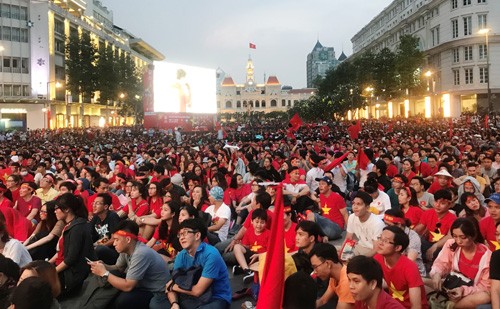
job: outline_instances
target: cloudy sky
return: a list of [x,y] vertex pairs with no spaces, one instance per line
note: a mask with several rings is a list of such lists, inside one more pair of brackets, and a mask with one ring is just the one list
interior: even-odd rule
[[[258,83],[262,83],[265,75],[276,75],[282,84],[299,88],[306,87],[306,57],[314,46],[318,37],[323,46],[334,46],[337,58],[343,50],[349,56],[352,51],[351,38],[385,7],[393,0],[259,0],[245,2],[240,0],[180,0],[101,0],[114,14],[114,23],[146,41],[165,55],[167,61],[212,68],[221,68],[238,83],[244,83],[246,62],[250,53],[255,65],[255,78]],[[252,50],[248,48],[249,41],[254,43],[258,49]]]

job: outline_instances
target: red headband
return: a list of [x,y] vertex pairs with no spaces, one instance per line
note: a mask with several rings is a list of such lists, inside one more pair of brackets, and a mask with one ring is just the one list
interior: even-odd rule
[[388,222],[401,224],[404,225],[406,224],[406,222],[404,218],[395,217],[390,215],[385,214],[384,216],[384,220]]
[[410,199],[411,199],[412,196],[411,191],[409,187],[405,187],[407,193]]
[[394,176],[393,181],[401,182],[399,183],[404,183],[403,179],[399,177],[395,177]]
[[121,230],[119,230],[114,233],[114,234],[120,236],[126,237],[130,237],[132,239],[137,240],[138,238],[138,236],[128,232]]

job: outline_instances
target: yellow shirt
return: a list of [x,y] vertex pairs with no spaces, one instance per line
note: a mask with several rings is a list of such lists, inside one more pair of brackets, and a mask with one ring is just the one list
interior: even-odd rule
[[42,205],[49,201],[54,200],[59,194],[59,192],[53,188],[49,188],[51,189],[46,193],[44,193],[42,188],[40,188],[36,190],[36,196],[40,198],[42,201]]

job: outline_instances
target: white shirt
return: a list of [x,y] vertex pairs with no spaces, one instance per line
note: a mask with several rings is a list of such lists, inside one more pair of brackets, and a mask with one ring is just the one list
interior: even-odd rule
[[373,200],[370,206],[375,208],[378,210],[378,214],[383,216],[384,212],[389,209],[391,209],[391,204],[389,196],[384,192],[380,190],[378,190],[378,194],[379,194],[377,198]]
[[314,180],[317,178],[322,178],[324,175],[324,170],[318,167],[315,167],[313,168],[307,172],[306,177],[306,182],[311,191],[315,191],[319,186],[319,185],[318,181]]
[[[331,171],[333,174],[333,183],[338,186],[341,191],[342,192],[346,192],[347,188],[347,174],[346,170],[344,166],[342,165],[340,165],[331,170]],[[346,174],[345,176],[343,176],[340,170],[341,168],[345,170],[344,171]]]
[[351,214],[348,219],[346,233],[352,233],[356,237],[358,241],[356,245],[359,245],[366,248],[373,249],[373,242],[380,236],[385,225],[381,219],[375,215],[370,213],[369,218],[365,222],[361,222],[355,214]]
[[226,219],[226,221],[218,231],[215,231],[221,241],[226,241],[229,230],[231,214],[231,209],[227,205],[223,203],[215,213],[214,209],[215,211],[215,206],[213,205],[209,206],[205,211],[205,212],[210,214],[212,218],[212,223],[213,225],[217,224],[217,223],[219,219]]
[[19,265],[19,267],[23,267],[29,263],[33,261],[28,251],[22,243],[15,239],[11,238],[5,245],[3,250],[3,254],[6,258],[10,258],[13,261]]

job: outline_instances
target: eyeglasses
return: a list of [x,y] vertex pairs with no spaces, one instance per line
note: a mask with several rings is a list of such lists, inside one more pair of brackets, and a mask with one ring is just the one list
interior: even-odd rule
[[385,238],[383,238],[380,236],[378,236],[377,239],[380,242],[386,244],[390,244],[394,245],[395,243]]
[[311,265],[314,271],[317,271],[317,268],[324,264],[326,261],[327,260],[324,261],[318,265]]
[[178,238],[185,237],[189,234],[192,233],[190,234],[194,234],[198,232],[199,231],[193,230],[187,230],[183,232],[179,232],[177,236]]

